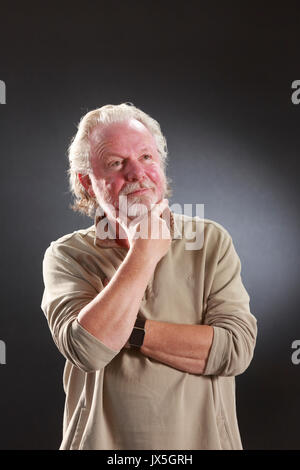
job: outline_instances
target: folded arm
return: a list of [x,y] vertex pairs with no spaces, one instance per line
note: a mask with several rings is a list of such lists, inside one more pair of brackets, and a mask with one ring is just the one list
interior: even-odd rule
[[255,317],[251,314],[249,304],[250,298],[241,280],[241,263],[233,244],[231,237],[223,233],[215,245],[218,252],[215,258],[215,265],[206,281],[208,296],[206,300],[206,307],[202,314],[202,320],[203,324],[189,325],[174,324],[147,320],[145,327],[146,332],[143,346],[140,351],[145,355],[171,366],[191,373],[207,375],[234,376],[243,373],[249,365],[252,359],[256,342],[257,326]]
[[213,327],[206,325],[189,325],[147,320],[145,324],[145,335],[144,342],[140,350],[143,355],[147,356],[183,371],[195,374],[202,374],[205,369],[206,364],[213,338]]

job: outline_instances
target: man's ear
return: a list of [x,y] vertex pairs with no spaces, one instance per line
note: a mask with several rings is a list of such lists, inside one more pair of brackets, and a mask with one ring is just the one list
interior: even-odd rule
[[93,190],[91,181],[89,175],[83,175],[80,173],[78,173],[78,178],[83,187],[85,188],[88,193],[91,197],[96,197]]

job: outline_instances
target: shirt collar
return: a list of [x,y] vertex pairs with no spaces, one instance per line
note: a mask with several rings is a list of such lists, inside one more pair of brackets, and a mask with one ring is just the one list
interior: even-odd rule
[[[103,248],[122,248],[117,242],[114,237],[114,233],[112,228],[106,217],[106,214],[100,216],[96,213],[94,220],[95,231],[94,240],[94,244]],[[166,217],[166,222],[169,228],[172,239],[173,240],[181,237],[181,232],[178,227],[176,221],[175,214],[168,207],[164,210],[169,213],[169,217]],[[106,228],[104,229],[107,230],[108,228],[107,234],[107,238],[101,238],[97,236],[97,227],[100,222],[106,218],[106,222],[103,222]]]

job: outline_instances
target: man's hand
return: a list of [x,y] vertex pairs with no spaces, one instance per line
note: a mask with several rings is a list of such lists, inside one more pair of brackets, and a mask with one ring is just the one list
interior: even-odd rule
[[151,210],[139,217],[137,217],[129,222],[120,213],[117,221],[126,233],[130,246],[130,250],[136,252],[140,252],[142,257],[146,257],[151,256],[152,260],[155,257],[157,262],[166,254],[172,241],[169,229],[165,221],[161,216],[168,206],[168,199],[163,199],[161,203],[155,205]]

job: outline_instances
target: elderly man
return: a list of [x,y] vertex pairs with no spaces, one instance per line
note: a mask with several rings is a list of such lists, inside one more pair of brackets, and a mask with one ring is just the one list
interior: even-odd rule
[[[43,271],[45,288],[42,304],[55,343],[66,359],[64,374],[65,405],[62,449],[242,449],[235,408],[235,376],[245,371],[252,358],[256,340],[256,321],[249,309],[249,297],[241,281],[241,265],[230,235],[225,228],[213,221],[176,213],[168,207],[169,185],[165,174],[167,147],[158,122],[128,102],[118,105],[108,105],[90,112],[83,117],[69,150],[70,186],[75,198],[74,209],[95,218],[91,227],[68,234],[51,243],[44,256]],[[185,249],[191,233],[203,234],[203,243],[196,249]],[[147,236],[140,232],[142,226],[147,228]]]

